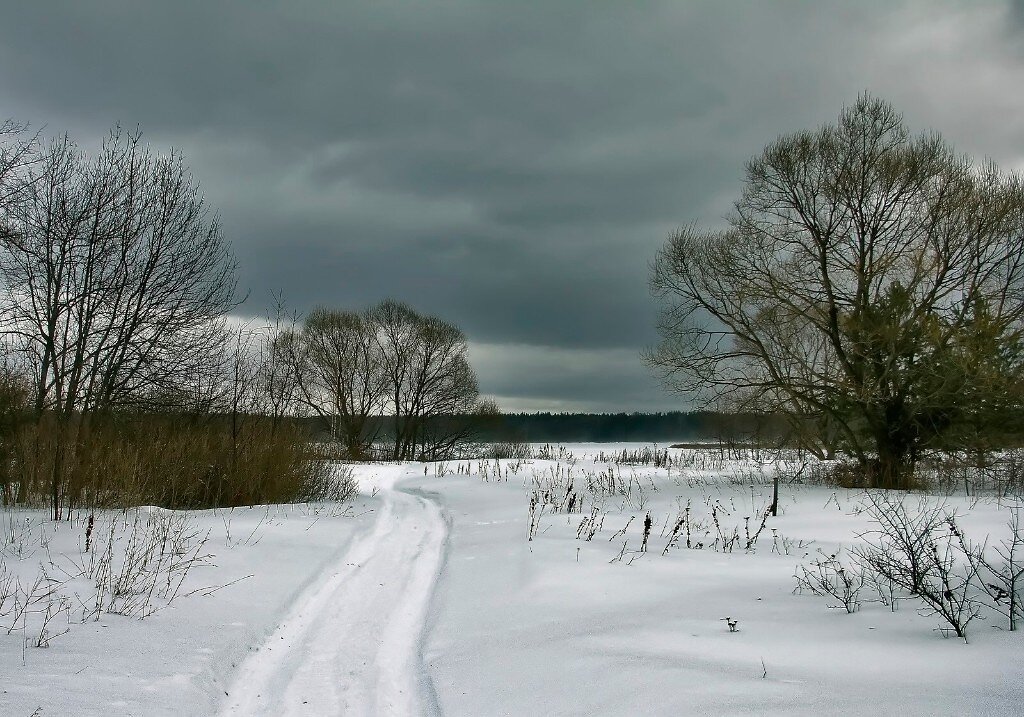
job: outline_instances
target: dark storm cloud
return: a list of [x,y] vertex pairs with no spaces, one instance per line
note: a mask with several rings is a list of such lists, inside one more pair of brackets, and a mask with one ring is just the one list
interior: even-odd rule
[[1010,17],[1018,25],[1024,26],[1024,0],[1009,0]]
[[237,249],[242,283],[253,291],[248,310],[258,314],[276,289],[298,310],[319,304],[359,307],[391,295],[458,322],[474,341],[483,388],[513,407],[663,408],[667,401],[638,362],[639,348],[654,341],[654,306],[647,292],[647,266],[669,231],[682,223],[717,223],[739,191],[744,161],[780,133],[828,122],[863,89],[892,100],[915,128],[936,127],[962,149],[1015,167],[1024,165],[1020,49],[1021,3],[765,2],[730,3],[448,2],[141,3],[133,2],[20,2],[5,8],[0,29],[0,112],[93,142],[112,124],[140,125],[154,146],[182,148]]

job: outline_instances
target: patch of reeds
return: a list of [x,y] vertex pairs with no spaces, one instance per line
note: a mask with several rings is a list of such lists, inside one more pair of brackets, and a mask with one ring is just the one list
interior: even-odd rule
[[177,510],[317,500],[347,500],[355,491],[350,472],[323,458],[296,426],[250,416],[241,422],[223,416],[123,415],[62,420],[47,416],[23,425],[9,440],[9,457],[4,476],[6,503],[59,505],[64,514],[75,508],[120,508],[139,505],[154,505]]

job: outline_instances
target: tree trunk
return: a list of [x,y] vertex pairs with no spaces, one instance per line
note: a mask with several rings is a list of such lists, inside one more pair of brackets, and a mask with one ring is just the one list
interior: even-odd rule
[[877,488],[907,490],[910,486],[914,467],[911,453],[908,442],[897,433],[884,432],[876,437],[877,457],[871,460],[868,467],[869,486]]

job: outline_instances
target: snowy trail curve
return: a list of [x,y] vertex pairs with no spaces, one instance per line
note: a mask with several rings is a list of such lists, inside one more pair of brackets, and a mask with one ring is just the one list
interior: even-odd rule
[[420,646],[427,612],[442,561],[446,528],[439,506],[426,498],[385,488],[378,517],[370,532],[357,537],[343,557],[298,599],[281,625],[237,670],[221,717],[268,715],[422,715],[428,713],[422,697],[426,680],[420,657]]

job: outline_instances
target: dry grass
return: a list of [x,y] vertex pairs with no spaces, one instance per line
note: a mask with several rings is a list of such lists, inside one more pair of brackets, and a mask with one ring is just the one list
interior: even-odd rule
[[114,417],[93,417],[87,422],[61,423],[49,418],[23,426],[10,440],[12,458],[3,477],[11,500],[21,504],[53,503],[55,474],[58,500],[65,512],[74,509],[151,505],[179,509],[222,507],[315,500],[346,500],[355,490],[349,475],[323,459],[297,428],[286,423],[274,425],[270,420],[250,417],[235,423],[224,417],[121,415]]

